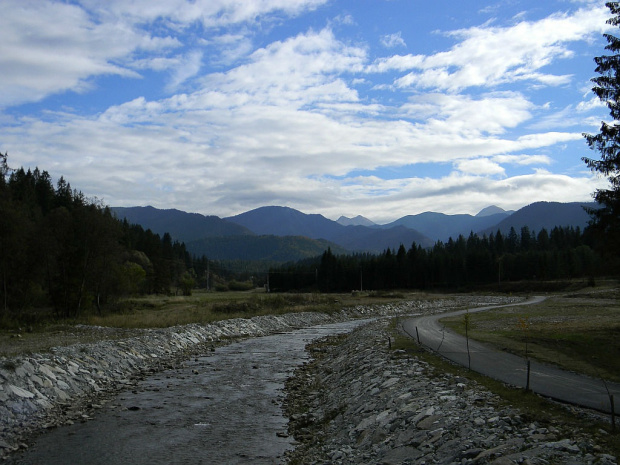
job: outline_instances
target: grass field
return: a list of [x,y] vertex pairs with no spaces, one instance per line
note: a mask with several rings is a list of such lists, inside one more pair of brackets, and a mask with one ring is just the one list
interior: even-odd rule
[[215,321],[232,318],[247,318],[260,315],[315,311],[329,313],[348,306],[367,305],[398,301],[409,298],[413,299],[430,298],[421,294],[383,293],[328,294],[306,293],[267,294],[261,289],[255,291],[231,292],[214,292],[196,291],[190,297],[178,296],[165,297],[159,296],[151,296],[129,299],[123,303],[120,311],[107,313],[103,315],[91,314],[79,319],[84,324],[121,328],[155,328],[194,323],[206,324]]
[[195,323],[204,324],[231,318],[249,318],[260,315],[274,315],[297,312],[315,311],[331,313],[350,306],[379,304],[407,299],[431,299],[435,297],[417,293],[372,293],[322,294],[315,293],[297,294],[269,294],[257,291],[217,292],[195,291],[192,296],[150,296],[126,299],[118,303],[114,311],[107,310],[100,315],[93,310],[73,320],[57,320],[51,312],[48,317],[40,319],[36,325],[26,326],[14,320],[0,327],[0,349],[0,356],[15,356],[23,353],[48,352],[52,347],[95,342],[102,339],[117,339],[130,337],[143,329],[168,327]]

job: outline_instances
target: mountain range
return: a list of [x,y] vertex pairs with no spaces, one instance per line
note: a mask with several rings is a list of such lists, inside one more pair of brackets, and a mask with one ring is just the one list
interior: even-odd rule
[[113,211],[117,217],[139,225],[161,235],[167,232],[176,240],[184,242],[191,253],[221,260],[241,260],[279,263],[317,256],[330,246],[334,253],[361,252],[377,253],[389,248],[397,248],[402,244],[409,248],[413,242],[423,247],[430,247],[438,241],[447,241],[450,237],[467,236],[471,233],[490,234],[499,230],[506,235],[512,227],[518,232],[526,225],[531,231],[550,230],[557,226],[585,227],[591,218],[583,207],[595,207],[593,203],[536,202],[517,211],[505,211],[495,206],[487,207],[474,216],[466,214],[449,215],[433,212],[426,212],[415,215],[408,215],[388,224],[379,225],[361,216],[353,218],[340,217],[337,222],[318,214],[306,214],[288,207],[274,206],[261,207],[241,214],[225,218],[189,213],[174,209],[162,210],[151,207],[112,207]]

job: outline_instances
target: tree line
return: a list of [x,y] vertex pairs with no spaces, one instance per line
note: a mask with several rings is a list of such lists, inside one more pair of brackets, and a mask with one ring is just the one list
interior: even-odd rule
[[507,235],[498,231],[494,234],[480,236],[472,233],[466,238],[461,235],[456,239],[451,238],[446,242],[438,241],[433,248],[425,249],[415,243],[407,250],[402,243],[397,250],[389,249],[378,255],[366,254],[334,255],[329,248],[319,259],[299,262],[270,270],[269,280],[271,289],[275,291],[306,290],[318,290],[324,292],[368,290],[417,289],[423,290],[464,288],[508,281],[590,278],[606,272],[603,260],[593,247],[593,237],[586,231],[571,227],[557,227],[549,232],[545,229],[537,233],[525,226],[518,234],[513,227]]
[[226,275],[226,270],[204,257],[193,257],[186,249],[185,244],[175,241],[167,233],[161,236],[134,224],[117,219],[108,207],[96,199],[89,199],[75,189],[61,176],[55,187],[48,172],[40,170],[9,169],[7,154],[0,154],[0,317],[23,317],[49,309],[60,318],[72,318],[87,310],[101,311],[105,307],[112,308],[121,296],[174,292],[189,294],[195,286],[208,286],[208,282]]

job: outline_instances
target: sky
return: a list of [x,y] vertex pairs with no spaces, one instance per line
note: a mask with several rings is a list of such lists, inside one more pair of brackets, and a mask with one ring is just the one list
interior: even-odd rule
[[510,211],[538,201],[591,201],[594,190],[608,187],[607,180],[588,170],[581,157],[601,158],[588,148],[582,133],[596,133],[610,113],[591,91],[595,57],[606,53],[603,33],[616,33],[606,22],[610,14],[603,1],[579,0],[246,0],[0,0],[0,70],[0,152],[7,153],[9,166],[46,170],[56,182],[62,175],[75,189],[110,206],[151,206],[226,217],[272,204],[332,218],[362,215],[380,224],[427,211],[474,214],[492,204]]

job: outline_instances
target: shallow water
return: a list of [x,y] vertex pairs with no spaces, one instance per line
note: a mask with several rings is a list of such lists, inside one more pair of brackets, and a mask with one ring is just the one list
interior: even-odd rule
[[365,322],[352,321],[338,324],[317,326],[275,335],[250,339],[218,348],[215,352],[189,360],[183,368],[165,371],[147,378],[128,392],[121,393],[90,421],[55,429],[39,437],[35,444],[22,456],[15,457],[8,463],[39,464],[246,464],[281,464],[284,452],[292,447],[292,438],[285,437],[288,423],[281,410],[282,389],[286,378],[309,357],[305,350],[305,344],[323,336],[348,332]]

